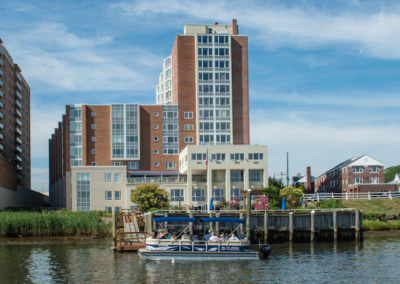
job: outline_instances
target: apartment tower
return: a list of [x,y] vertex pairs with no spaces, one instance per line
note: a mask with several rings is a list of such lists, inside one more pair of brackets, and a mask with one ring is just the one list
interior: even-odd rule
[[14,63],[13,59],[5,47],[0,38],[0,187],[17,191],[17,185],[30,189],[31,185],[31,174],[30,129],[30,88],[21,73],[21,70],[18,65]]

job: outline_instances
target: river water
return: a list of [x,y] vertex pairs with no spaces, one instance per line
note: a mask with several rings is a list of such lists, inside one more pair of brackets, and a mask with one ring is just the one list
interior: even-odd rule
[[267,282],[276,283],[400,283],[400,235],[366,236],[362,244],[354,242],[338,243],[295,243],[273,244],[270,259],[259,261],[198,261],[188,261],[172,263],[168,261],[141,261],[136,253],[114,253],[110,248],[111,240],[69,241],[0,241],[0,283],[108,283],[112,282],[125,283],[259,283]]

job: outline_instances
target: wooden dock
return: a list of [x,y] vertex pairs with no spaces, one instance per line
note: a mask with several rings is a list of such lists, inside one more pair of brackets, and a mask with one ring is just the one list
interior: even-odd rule
[[[288,241],[333,241],[356,240],[362,240],[362,212],[355,209],[315,210],[300,209],[302,210],[264,211],[251,211],[250,220],[250,240],[254,243],[260,243]],[[230,217],[246,219],[246,211],[217,211],[210,213],[201,212],[165,211],[159,211],[145,214],[145,228],[146,232],[157,231],[159,226],[153,221],[153,217],[174,216],[179,216],[194,217],[197,219],[201,217]],[[189,224],[192,231],[203,233],[211,229],[218,233],[228,231],[232,228],[232,224],[217,223],[205,224],[197,221]],[[167,227],[171,230],[179,230],[180,225],[170,222]],[[241,234],[246,229],[241,227]]]
[[134,211],[122,210],[123,211],[113,214],[114,226],[114,232],[113,230],[114,238],[114,246],[117,251],[122,252],[132,251],[136,251],[141,248],[145,248],[145,242],[146,234],[144,230],[145,226],[143,216]]

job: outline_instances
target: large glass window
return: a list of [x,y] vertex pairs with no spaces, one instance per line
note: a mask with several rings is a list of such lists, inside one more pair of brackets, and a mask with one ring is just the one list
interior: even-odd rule
[[112,173],[105,173],[104,176],[104,181],[107,182],[112,182]]
[[82,112],[81,107],[75,107],[71,106],[69,111],[70,117],[70,162],[71,166],[82,166]]
[[212,189],[212,198],[214,198],[214,201],[220,201],[224,200],[224,189]]
[[178,109],[176,105],[166,105],[162,107],[163,133],[163,154],[168,155],[174,155],[178,154],[179,149],[178,136]]
[[263,180],[263,170],[249,170],[249,182],[262,182]]
[[114,173],[114,177],[113,181],[116,182],[121,182],[122,180],[122,174],[120,173]]
[[242,189],[236,188],[231,188],[231,201],[236,201],[243,200]]
[[114,200],[121,200],[121,191],[114,191]]
[[90,174],[88,173],[77,173],[77,211],[90,211]]
[[112,191],[105,191],[105,200],[112,200]]
[[232,170],[230,171],[231,177],[231,182],[243,182],[243,170]]
[[139,168],[139,162],[128,162],[128,169],[131,170],[138,170]]
[[203,189],[193,189],[192,192],[192,201],[197,201],[202,202],[200,201],[205,201],[205,190]]
[[183,189],[171,189],[171,201],[184,201],[184,193]]

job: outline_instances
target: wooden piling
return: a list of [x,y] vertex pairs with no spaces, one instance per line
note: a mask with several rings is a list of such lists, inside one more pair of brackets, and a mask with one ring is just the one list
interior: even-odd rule
[[289,212],[289,240],[292,241],[293,239],[294,232],[293,225],[293,212]]
[[335,211],[337,210],[333,211],[333,233],[334,241],[337,241],[338,234],[337,219],[337,211]]
[[[192,237],[194,232],[193,227],[193,222],[189,222],[189,232],[191,237]],[[190,218],[193,218],[194,215],[192,211],[191,211],[189,215]]]
[[[218,237],[220,234],[220,229],[219,222],[216,222],[216,227],[215,225],[216,229],[216,233]],[[216,213],[216,216],[217,218],[220,217],[220,213]]]
[[355,238],[357,241],[360,240],[360,224],[359,220],[360,214],[359,214],[360,212],[361,211],[357,210],[355,212]]
[[264,212],[264,242],[267,243],[268,241],[268,213],[266,212]]
[[[240,229],[239,227],[240,232],[240,236],[242,236],[244,233],[244,228],[243,223],[240,223]],[[239,217],[242,221],[244,217],[244,215],[245,214],[241,213],[240,212]]]
[[315,240],[315,212],[313,209],[311,212],[310,219],[311,217],[310,228],[310,240],[313,241]]

